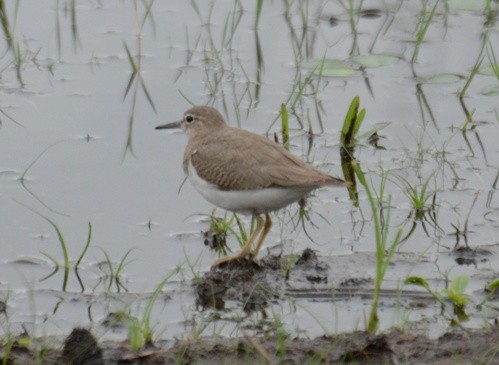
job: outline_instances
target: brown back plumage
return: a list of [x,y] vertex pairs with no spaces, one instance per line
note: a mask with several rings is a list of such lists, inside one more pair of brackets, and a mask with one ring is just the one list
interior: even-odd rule
[[203,106],[189,109],[184,115],[181,125],[183,129],[190,138],[185,152],[183,165],[186,172],[190,161],[199,176],[210,183],[217,185],[223,190],[250,190],[274,187],[296,187],[313,189],[324,185],[345,186],[344,181],[321,172],[310,165],[300,160],[278,144],[260,135],[241,129],[227,126],[221,114],[214,108]]

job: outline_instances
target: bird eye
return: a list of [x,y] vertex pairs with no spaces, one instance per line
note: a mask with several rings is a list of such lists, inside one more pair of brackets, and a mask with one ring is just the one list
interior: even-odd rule
[[188,123],[192,123],[194,119],[194,117],[190,115],[187,115],[185,118],[186,122]]

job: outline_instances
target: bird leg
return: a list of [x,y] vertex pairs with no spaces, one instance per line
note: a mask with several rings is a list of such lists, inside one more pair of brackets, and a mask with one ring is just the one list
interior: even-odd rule
[[261,233],[258,241],[255,248],[252,253],[256,257],[266,237],[272,226],[272,221],[269,214],[267,212],[265,215],[265,221],[262,232]]
[[[265,221],[265,226],[263,218],[259,215],[253,215],[256,219],[256,227],[247,240],[244,244],[240,252],[234,255],[228,255],[224,257],[219,259],[215,262],[213,266],[218,266],[229,261],[241,259],[247,257],[251,252],[251,246],[253,242],[262,229],[267,226],[267,218]],[[261,235],[258,243],[261,245],[260,241],[261,239]],[[267,213],[266,219],[268,215]]]

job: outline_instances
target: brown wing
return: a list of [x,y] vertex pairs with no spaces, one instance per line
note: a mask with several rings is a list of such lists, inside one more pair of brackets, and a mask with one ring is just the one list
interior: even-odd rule
[[210,137],[200,138],[189,146],[186,151],[186,159],[190,156],[192,164],[200,177],[227,190],[249,190],[272,187],[318,187],[324,185],[343,185],[342,180],[332,177],[317,170],[313,167],[303,162],[276,143],[264,137],[241,129],[230,128],[217,131],[217,138]]

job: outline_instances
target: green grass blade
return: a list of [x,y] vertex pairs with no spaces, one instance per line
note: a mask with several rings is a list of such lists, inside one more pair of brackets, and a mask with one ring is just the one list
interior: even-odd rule
[[143,333],[146,345],[147,344],[153,345],[152,330],[150,325],[150,321],[153,307],[159,295],[163,288],[171,277],[177,273],[178,273],[178,270],[174,270],[157,285],[155,289],[147,303],[144,313],[142,322],[143,324]]
[[255,20],[255,28],[258,27],[259,21],[260,19],[263,6],[263,0],[257,0],[257,4]]
[[362,109],[359,113],[360,99],[357,95],[352,100],[352,101],[345,117],[340,137],[340,143],[345,146],[349,147],[354,145],[356,136],[359,130],[366,113],[366,109]]
[[142,88],[147,99],[154,112],[157,114],[157,111],[155,105],[149,92],[142,77],[139,74],[139,78]]
[[416,34],[415,46],[411,60],[412,65],[416,62],[419,52],[419,48],[425,37],[428,29],[432,21],[434,15],[436,11],[437,5],[439,4],[439,0],[437,0],[431,11],[429,15],[427,15],[426,10],[426,3],[422,3],[424,7],[421,15],[420,20]]
[[5,4],[3,0],[0,0],[0,22],[2,23],[2,27],[4,32],[4,36],[7,42],[8,47],[9,49],[13,48],[13,38],[9,22],[7,15],[7,10],[6,12]]
[[47,218],[42,216],[44,218],[50,223],[55,230],[60,244],[63,255],[64,261],[64,266],[65,268],[69,268],[69,257],[66,244],[63,236],[62,233],[59,228],[54,222]]
[[[25,128],[25,126],[19,122],[17,121],[4,111],[5,110],[0,109],[0,113],[5,116],[5,117],[13,122],[18,125],[24,128]],[[1,126],[1,122],[0,120],[0,124]]]
[[40,279],[39,282],[42,282],[48,279],[57,273],[60,268],[60,264],[52,257],[46,253],[45,252],[41,252],[41,254],[49,259],[54,265],[54,270],[46,276]]
[[490,41],[488,41],[487,48],[487,53],[489,61],[490,64],[493,72],[497,79],[499,80],[499,64],[496,57],[492,46],[490,43]]
[[290,146],[289,143],[289,131],[288,114],[286,106],[283,102],[281,105],[281,118],[282,134],[283,142],[282,140],[282,144],[288,151]]
[[126,262],[126,260],[129,255],[134,249],[132,248],[128,250],[120,261],[115,273],[115,277],[118,278],[125,266],[131,262]]
[[[247,234],[243,224],[242,223],[239,217],[236,213],[234,213],[234,217],[240,233],[240,234],[235,236],[238,237],[238,238],[240,245],[244,244],[247,240]],[[239,239],[240,236],[240,241]]]
[[132,69],[132,73],[137,73],[138,71],[138,67],[135,61],[135,59],[132,55],[126,43],[127,42],[123,42],[130,65]]
[[493,293],[494,292],[499,289],[499,278],[496,278],[496,279],[487,284],[486,288],[488,291]]
[[155,0],[152,0],[148,3],[146,3],[145,11],[142,20],[140,28],[141,27],[142,29],[147,19],[151,13],[151,10]]
[[81,261],[85,255],[90,245],[92,236],[92,226],[90,222],[88,222],[88,232],[87,241],[82,252],[75,265],[75,269],[76,271]]
[[26,208],[27,208],[37,215],[45,220],[53,227],[56,232],[61,248],[61,250],[63,254],[64,262],[64,266],[65,268],[69,268],[69,257],[66,244],[62,233],[58,226],[51,220],[47,217],[38,212],[33,209],[26,206]]
[[484,59],[483,55],[475,64],[472,69],[468,78],[462,90],[460,91],[459,96],[460,99],[464,98],[468,88],[470,85],[473,79],[479,70],[480,67]]
[[202,22],[202,15],[199,7],[196,1],[195,0],[191,0],[191,5],[198,17],[201,22]]

